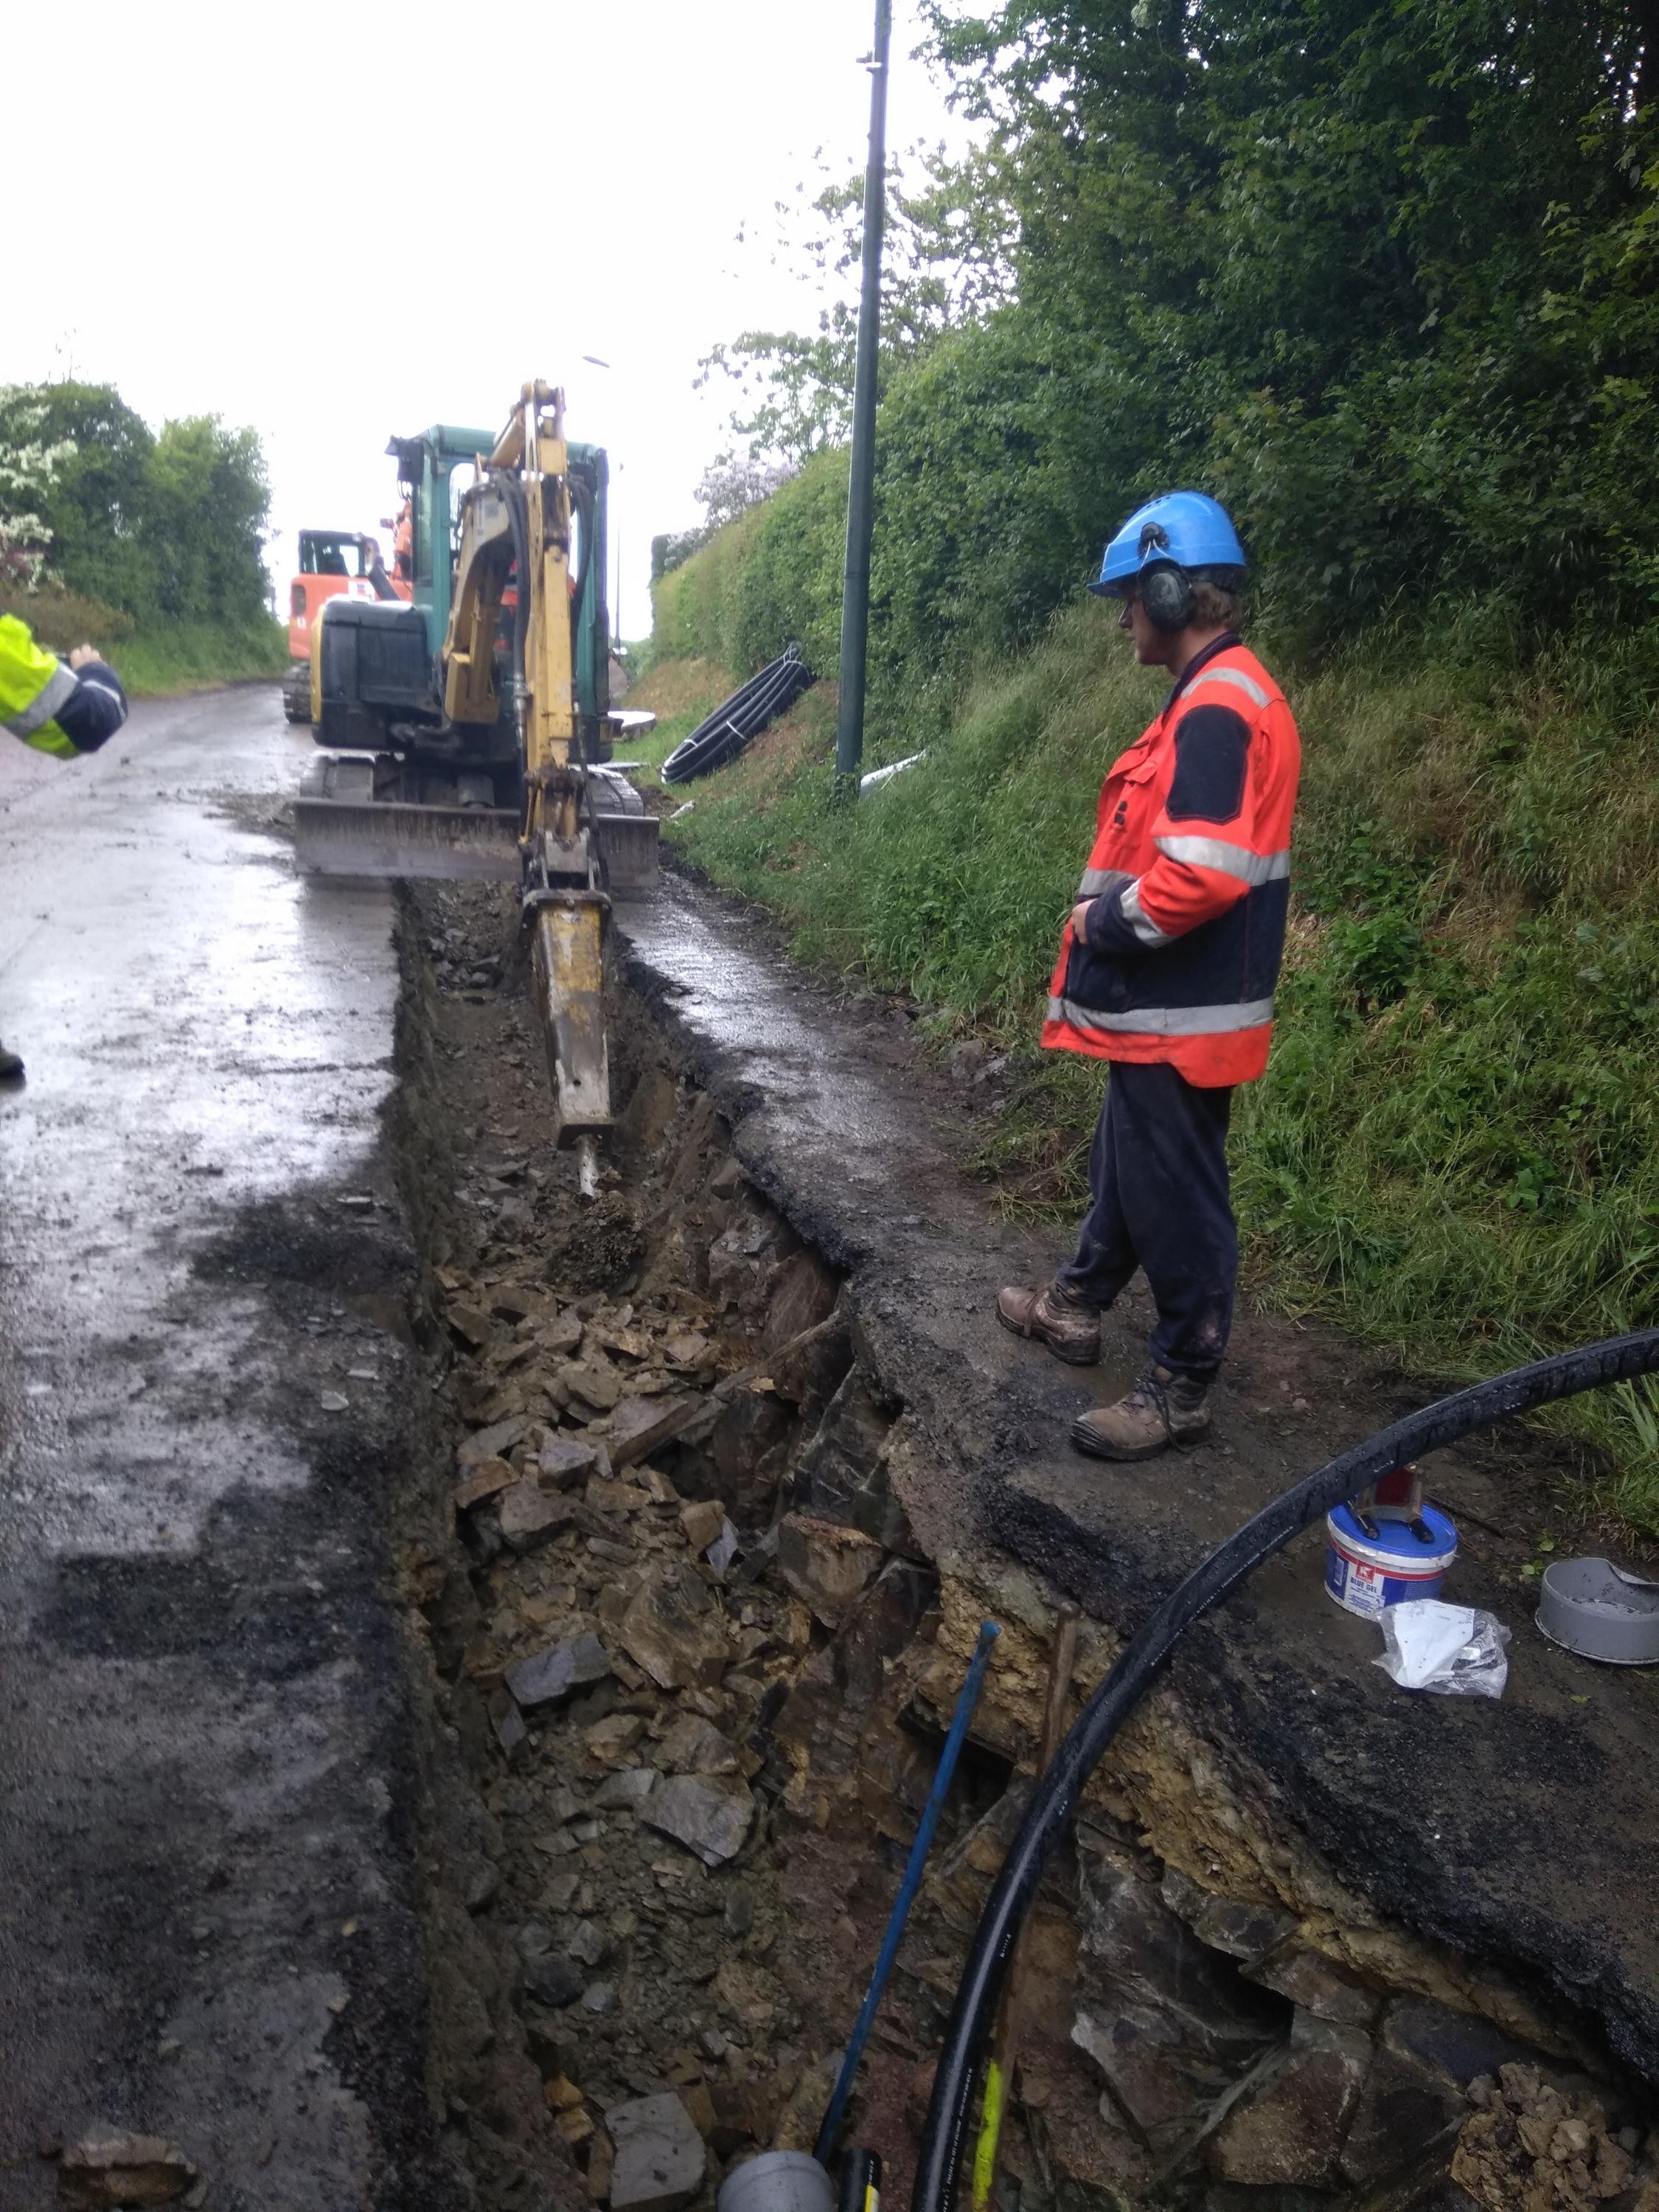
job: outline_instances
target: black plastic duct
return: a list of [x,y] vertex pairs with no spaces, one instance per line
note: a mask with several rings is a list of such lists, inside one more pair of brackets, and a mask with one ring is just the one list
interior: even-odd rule
[[1274,1500],[1189,1573],[1131,1640],[1090,1700],[1037,1786],[981,1918],[958,1990],[933,2091],[912,2197],[912,2212],[951,2212],[975,2071],[994,2020],[1006,1966],[1050,1855],[1069,1823],[1088,1778],[1184,1632],[1200,1616],[1314,1521],[1395,1468],[1500,1419],[1595,1388],[1659,1370],[1659,1328],[1602,1342],[1520,1368],[1434,1403],[1350,1449]]
[[793,644],[722,703],[677,747],[660,769],[662,782],[671,785],[686,782],[732,761],[771,721],[787,708],[813,679]]

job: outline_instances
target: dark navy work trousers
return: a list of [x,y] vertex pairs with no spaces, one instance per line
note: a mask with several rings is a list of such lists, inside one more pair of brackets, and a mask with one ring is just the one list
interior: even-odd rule
[[1074,1296],[1103,1310],[1109,1306],[1139,1267],[1146,1276],[1158,1314],[1148,1346],[1155,1362],[1173,1372],[1207,1379],[1221,1363],[1230,1334],[1237,1261],[1237,1231],[1231,1205],[1225,1147],[1231,1089],[1194,1087],[1169,1065],[1114,1062],[1090,1156],[1091,1205],[1081,1225],[1075,1257],[1059,1269],[1059,1279]]

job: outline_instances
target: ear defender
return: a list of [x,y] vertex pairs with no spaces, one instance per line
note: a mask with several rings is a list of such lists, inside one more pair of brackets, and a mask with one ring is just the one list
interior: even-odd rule
[[1187,626],[1194,611],[1195,597],[1191,581],[1184,570],[1172,562],[1158,562],[1141,570],[1139,580],[1139,596],[1151,622],[1159,632],[1176,633]]

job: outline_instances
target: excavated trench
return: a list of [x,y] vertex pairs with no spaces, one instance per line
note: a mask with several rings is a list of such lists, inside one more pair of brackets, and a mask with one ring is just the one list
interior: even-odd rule
[[[712,1099],[690,1079],[653,1010],[618,982],[612,1081],[623,1113],[599,1201],[581,1205],[569,1164],[545,1149],[545,1073],[519,972],[511,902],[493,889],[419,886],[404,895],[397,1152],[423,1267],[414,1323],[422,1364],[399,1552],[424,1728],[417,1790],[430,2009],[431,2089],[447,2146],[486,2208],[599,2204],[634,2212],[708,2203],[729,2165],[764,2146],[810,2148],[877,1946],[981,1615],[1006,1627],[843,2136],[883,2154],[893,2203],[906,2200],[932,2066],[969,1937],[1028,1790],[1054,1593],[966,1533],[948,1559],[927,1557],[905,1512],[904,1375],[882,1370],[845,1284],[745,1175]],[[1034,1992],[1004,2148],[1004,2205],[1290,2212],[1585,2207],[1659,2212],[1659,2158],[1642,2104],[1588,2032],[1515,1979],[1384,1924],[1285,1833],[1166,1686],[1127,1735],[1052,1871],[1033,1919]],[[1076,1689],[1092,1687],[1116,1649],[1109,1632],[1085,1621]]]

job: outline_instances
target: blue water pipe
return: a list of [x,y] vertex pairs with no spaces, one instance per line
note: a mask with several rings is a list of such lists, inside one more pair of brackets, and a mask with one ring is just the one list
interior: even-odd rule
[[878,2010],[924,1870],[940,1813],[982,1684],[992,1647],[1000,1632],[998,1624],[988,1620],[982,1622],[929,1794],[891,1911],[862,2007],[850,2039],[820,2130],[814,2153],[820,2164],[828,2166],[860,2060]]

